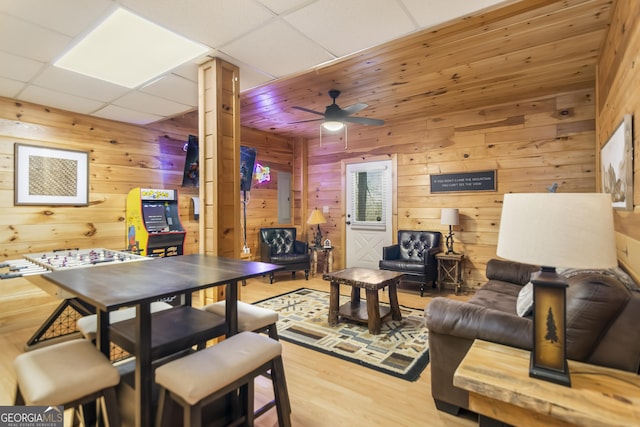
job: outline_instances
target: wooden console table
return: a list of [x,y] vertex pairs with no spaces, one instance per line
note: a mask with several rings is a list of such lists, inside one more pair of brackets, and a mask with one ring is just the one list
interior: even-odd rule
[[456,295],[462,293],[463,288],[462,267],[464,256],[463,254],[446,254],[441,252],[435,255],[438,263],[438,275],[437,284],[439,292],[442,288],[442,284],[446,284],[453,285],[455,290]]
[[530,352],[523,350],[484,341],[476,340],[454,374],[453,385],[469,391],[469,409],[481,415],[517,426],[625,426],[640,426],[640,376],[633,373],[569,360],[569,368],[572,386],[568,387],[529,377]]

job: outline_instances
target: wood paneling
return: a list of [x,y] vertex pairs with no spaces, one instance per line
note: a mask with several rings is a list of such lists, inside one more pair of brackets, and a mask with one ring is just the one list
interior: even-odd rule
[[[344,213],[340,161],[354,159],[366,159],[381,155],[398,155],[397,198],[397,228],[435,230],[447,233],[448,229],[440,224],[440,210],[445,207],[459,208],[461,217],[460,225],[454,228],[456,250],[465,253],[465,278],[469,287],[475,287],[486,282],[485,271],[487,261],[495,256],[503,194],[511,192],[545,192],[555,181],[559,192],[595,191],[595,111],[593,91],[589,89],[494,105],[485,108],[424,117],[395,126],[391,133],[385,126],[348,134],[348,151],[339,137],[324,137],[321,146],[318,138],[308,140],[309,158],[308,184],[309,210],[316,206],[329,206],[328,223],[320,227],[334,245],[334,267],[344,267]],[[429,174],[488,170],[497,170],[497,192],[431,193]]]
[[[194,220],[190,197],[197,195],[197,189],[181,187],[185,156],[182,148],[189,134],[197,134],[197,129],[184,127],[171,120],[146,127],[130,125],[67,112],[37,105],[0,98],[0,256],[4,259],[19,259],[23,254],[63,248],[80,248],[103,247],[122,251],[126,245],[125,214],[127,193],[134,187],[178,189],[181,221],[186,230],[185,253],[198,252],[198,223]],[[14,143],[26,143],[34,145],[90,151],[89,172],[89,207],[50,206],[13,206],[14,169]]]
[[[541,97],[593,87],[595,78],[595,67],[610,18],[611,0],[527,0],[507,2],[477,14],[460,18],[363,51],[341,60],[328,63],[290,78],[284,78],[242,93],[242,122],[244,126],[292,137],[317,138],[319,123],[292,123],[318,117],[292,108],[299,106],[322,112],[331,101],[326,92],[331,89],[338,89],[342,92],[337,102],[342,108],[361,101],[370,105],[357,116],[380,118],[387,122],[386,129],[393,133],[395,125],[406,126],[407,121],[427,117],[437,117],[457,111],[472,111],[486,106],[510,103],[514,100],[537,99]],[[367,131],[365,126],[351,126],[353,132]],[[510,121],[510,115],[499,114],[504,120]]]
[[[247,217],[246,222],[247,244],[254,259],[260,260],[258,233],[260,228],[282,226],[298,226],[298,234],[302,233],[299,220],[299,213],[296,222],[296,216],[292,215],[293,223],[283,224],[278,224],[278,178],[279,172],[287,172],[293,175],[294,171],[294,153],[293,142],[286,138],[242,127],[241,136],[242,145],[257,149],[256,163],[270,168],[271,180],[259,183],[254,179],[250,190],[247,194]],[[295,182],[292,182],[292,193],[291,198],[292,213],[301,209],[294,209],[296,201],[295,197],[296,189]],[[305,240],[303,235],[298,235],[299,239]],[[297,188],[299,193],[299,184]]]
[[[598,64],[597,83],[597,154],[615,129],[622,121],[624,115],[630,113],[634,116],[633,124],[634,170],[633,194],[634,206],[633,211],[614,211],[614,216],[617,238],[618,256],[624,267],[632,273],[639,282],[640,280],[640,130],[638,123],[640,119],[640,72],[637,67],[640,62],[640,2],[633,0],[617,0],[611,23]],[[597,184],[600,189],[600,176],[598,168]]]

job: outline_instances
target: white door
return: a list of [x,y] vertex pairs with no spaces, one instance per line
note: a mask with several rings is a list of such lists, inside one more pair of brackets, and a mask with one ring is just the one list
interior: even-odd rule
[[392,160],[383,160],[363,163],[347,164],[346,169],[346,267],[361,267],[378,269],[379,261],[382,257],[382,247],[392,244]]

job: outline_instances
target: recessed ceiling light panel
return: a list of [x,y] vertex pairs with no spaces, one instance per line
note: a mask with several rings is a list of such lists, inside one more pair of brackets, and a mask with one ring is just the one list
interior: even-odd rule
[[55,66],[130,88],[134,88],[180,65],[207,53],[210,49],[206,46],[194,42],[121,8],[119,8],[56,62]]

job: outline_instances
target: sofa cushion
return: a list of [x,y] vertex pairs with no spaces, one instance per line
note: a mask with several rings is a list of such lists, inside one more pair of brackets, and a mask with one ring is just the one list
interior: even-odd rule
[[380,260],[379,264],[379,268],[387,270],[397,271],[404,272],[410,274],[417,274],[421,275],[424,274],[425,268],[423,260],[416,261],[402,260]]
[[281,254],[277,255],[271,255],[271,262],[280,265],[294,264],[301,263],[309,262],[310,258],[308,254]]
[[477,292],[470,298],[468,302],[512,315],[516,314],[515,308],[519,291],[522,287],[511,283],[494,280],[490,280]]

